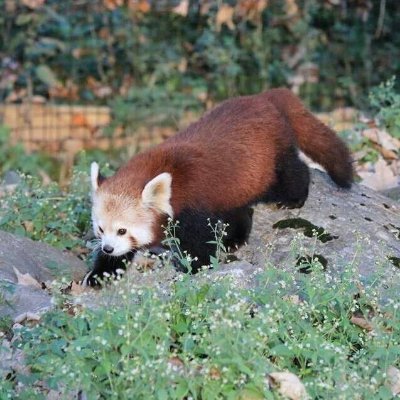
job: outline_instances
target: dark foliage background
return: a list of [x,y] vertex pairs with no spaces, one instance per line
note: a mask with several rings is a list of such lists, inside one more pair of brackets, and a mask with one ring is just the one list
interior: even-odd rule
[[178,118],[185,109],[201,109],[214,102],[230,96],[257,92],[269,87],[290,86],[314,109],[327,109],[343,105],[365,106],[370,88],[400,72],[400,32],[397,25],[400,18],[400,3],[395,0],[226,0],[222,1],[206,0],[159,1],[141,0],[90,0],[68,1],[46,0],[0,0],[0,55],[1,59],[0,94],[3,101],[19,102],[30,96],[39,96],[59,102],[110,104],[117,119],[127,124],[149,119],[157,123]]

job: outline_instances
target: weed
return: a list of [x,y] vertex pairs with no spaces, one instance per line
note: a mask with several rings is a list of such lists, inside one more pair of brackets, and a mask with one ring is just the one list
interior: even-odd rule
[[371,91],[369,96],[370,104],[377,112],[377,117],[390,134],[395,137],[400,138],[400,93],[397,93],[395,89],[395,76],[387,81],[382,83]]
[[69,188],[68,196],[57,183],[53,182],[46,186],[37,178],[30,175],[21,175],[22,180],[13,193],[6,197],[0,198],[0,229],[13,233],[29,237],[35,240],[39,240],[60,248],[74,249],[78,246],[84,246],[82,238],[85,232],[89,229],[90,221],[89,187],[86,166],[78,165],[74,170],[73,176]]
[[[46,314],[38,326],[22,329],[15,348],[23,349],[32,374],[17,378],[27,383],[22,388],[5,379],[1,386],[0,393],[14,396],[19,391],[22,397],[24,390],[34,391],[42,386],[60,391],[62,396],[69,398],[80,391],[89,399],[104,398],[130,399],[135,398],[176,399],[190,398],[197,399],[240,398],[245,393],[253,393],[256,398],[276,399],[269,388],[266,377],[269,372],[289,370],[301,378],[311,398],[360,399],[364,398],[389,399],[393,397],[386,385],[386,372],[389,366],[399,367],[400,344],[398,302],[388,299],[384,305],[380,305],[378,280],[369,286],[362,286],[353,265],[345,266],[341,274],[333,275],[325,271],[319,262],[310,259],[311,274],[298,274],[291,270],[286,271],[268,268],[257,273],[259,285],[251,289],[240,289],[235,281],[226,277],[217,281],[197,280],[189,274],[175,281],[168,296],[154,288],[137,287],[129,278],[112,284],[104,293],[106,299],[108,289],[118,301],[110,307],[76,309],[72,316],[61,308]],[[364,316],[374,329],[372,334],[351,323],[350,318],[355,314]],[[299,299],[293,302],[294,294]]]

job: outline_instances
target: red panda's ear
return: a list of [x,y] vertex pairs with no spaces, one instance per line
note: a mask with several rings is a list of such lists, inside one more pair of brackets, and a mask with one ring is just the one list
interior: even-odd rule
[[160,174],[147,183],[144,188],[142,192],[142,199],[143,205],[157,209],[173,218],[173,211],[170,202],[172,191],[172,177],[170,173],[165,172]]
[[96,162],[92,162],[91,167],[91,184],[93,193],[97,191],[98,188],[105,179],[100,173],[99,170],[99,166]]

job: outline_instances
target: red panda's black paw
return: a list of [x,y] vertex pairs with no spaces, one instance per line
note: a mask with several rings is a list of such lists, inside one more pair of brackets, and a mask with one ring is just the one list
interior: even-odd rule
[[85,276],[81,283],[81,286],[86,287],[100,287],[101,285],[100,281],[97,279],[98,277],[97,275],[93,274],[93,271],[89,271]]
[[302,199],[302,200],[286,202],[280,202],[276,203],[276,207],[279,209],[294,209],[303,207],[305,200]]

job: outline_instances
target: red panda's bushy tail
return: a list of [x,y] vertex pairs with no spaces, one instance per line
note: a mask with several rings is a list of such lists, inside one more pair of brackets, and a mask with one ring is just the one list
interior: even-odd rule
[[309,111],[305,107],[301,102],[299,98],[288,89],[282,88],[272,89],[264,93],[267,98],[288,120],[294,132],[298,142],[299,148],[314,161],[324,167],[334,182],[340,186],[346,188],[350,188],[353,181],[353,171],[351,154],[344,142],[337,136],[335,132],[319,120]]

